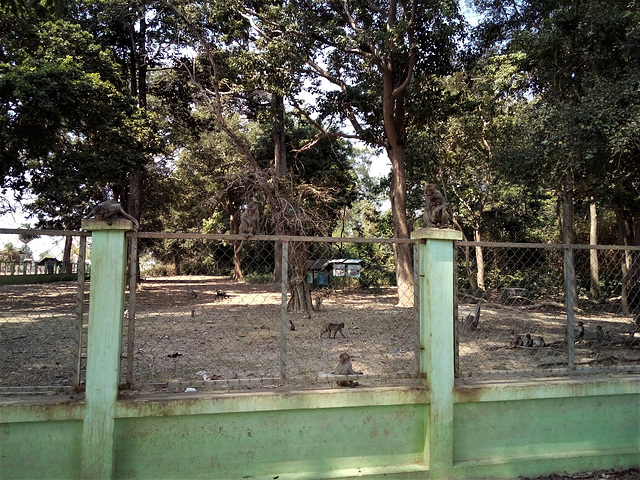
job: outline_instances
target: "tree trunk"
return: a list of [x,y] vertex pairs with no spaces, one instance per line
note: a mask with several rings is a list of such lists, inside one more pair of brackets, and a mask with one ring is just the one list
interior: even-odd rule
[[[392,165],[392,172],[390,196],[393,222],[393,234],[395,238],[409,238],[410,233],[406,214],[407,204],[406,177],[404,159],[404,149],[399,146],[387,151]],[[413,292],[412,252],[410,244],[394,244],[397,286],[398,290],[398,306],[413,306]]]
[[307,273],[308,247],[307,243],[295,242],[289,243],[289,289],[291,296],[287,305],[287,311],[296,312],[305,312],[308,318],[311,318],[312,302],[310,289],[307,280]]
[[273,118],[272,133],[272,137],[274,144],[275,173],[276,177],[284,176],[287,172],[287,157],[285,137],[284,114],[284,104],[282,95],[273,94],[271,98],[271,106]]
[[[139,107],[147,109],[147,86],[146,77],[147,73],[146,54],[146,32],[147,26],[145,17],[146,8],[143,3],[139,23],[139,32],[136,32],[134,25],[130,25],[131,43],[131,92],[135,97],[137,94]],[[144,170],[135,172],[131,172],[129,178],[129,189],[127,201],[127,212],[140,222],[141,218],[143,190]],[[139,255],[136,259],[136,271],[137,283],[141,279]]]
[[[229,218],[229,223],[230,231],[234,234],[239,234],[240,218],[241,214],[236,215],[236,212],[238,212],[239,204],[230,191],[226,207]],[[234,254],[233,258],[234,268],[231,278],[234,281],[242,282],[244,279],[242,272],[240,254],[242,241],[234,241]]]
[[[575,244],[574,219],[574,180],[573,171],[569,170],[565,174],[563,181],[563,187],[561,195],[562,211],[562,243],[567,244]],[[576,278],[574,265],[572,265],[572,270],[565,273],[573,279],[571,283],[573,289],[569,293],[573,296],[574,306],[578,307],[578,298]]]
[[69,236],[65,236],[65,243],[63,251],[63,265],[64,265],[63,269],[64,273],[72,273],[71,256],[72,245],[73,241],[73,237]]
[[[286,175],[287,171],[287,160],[286,143],[284,121],[284,104],[282,95],[273,94],[271,98],[271,103],[272,113],[274,118],[272,130],[272,137],[274,144],[274,158],[275,166],[274,170],[276,178]],[[282,242],[276,242],[274,246],[274,282],[281,282],[282,278]],[[276,235],[285,233],[276,231]]]
[[[405,157],[405,111],[403,91],[395,91],[394,76],[393,71],[385,69],[383,73],[383,96],[382,100],[384,125],[386,140],[385,146],[392,168],[390,195],[393,223],[393,234],[395,238],[410,238],[410,233],[407,218],[407,199]],[[398,306],[412,306],[414,301],[413,294],[412,247],[408,244],[394,244],[396,271],[396,278],[398,289]]]
[[[476,245],[475,250],[476,254],[477,272],[477,288],[485,292],[485,268],[483,256],[483,252],[482,247]],[[474,242],[481,242],[481,235],[479,229],[479,225],[475,224],[474,227]]]
[[240,251],[241,241],[236,241],[234,245],[234,271],[231,279],[234,281],[243,282],[244,280],[241,267],[241,260],[239,255]]
[[[599,267],[597,250],[593,249],[590,252],[590,292],[592,297],[596,297],[600,294],[599,281]],[[597,245],[597,213],[596,204],[593,200],[590,205],[590,245],[594,246]]]
[[[631,285],[633,258],[631,251],[626,250],[622,252],[621,265],[622,282],[621,289],[621,301],[623,314],[630,315],[632,312],[629,302],[629,293]],[[614,203],[614,210],[616,217],[619,241],[620,245],[633,245],[633,229],[627,217],[624,207]]]

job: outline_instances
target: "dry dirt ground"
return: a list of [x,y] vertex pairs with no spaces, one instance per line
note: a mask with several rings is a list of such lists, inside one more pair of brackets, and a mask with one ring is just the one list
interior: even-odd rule
[[[333,370],[342,351],[353,355],[353,369],[364,372],[362,384],[409,382],[416,372],[417,327],[413,308],[396,306],[398,300],[393,289],[363,290],[345,288],[315,290],[311,296],[323,298],[322,308],[309,314],[289,313],[285,316],[285,341],[281,341],[283,329],[282,295],[280,285],[272,283],[262,284],[234,283],[224,277],[191,277],[146,278],[136,291],[135,328],[132,356],[128,359],[128,318],[124,318],[123,353],[123,383],[127,368],[132,368],[132,383],[164,388],[164,384],[178,383],[178,388],[208,379],[207,388],[272,388],[283,385],[279,375],[284,371],[290,385],[331,385],[323,376]],[[72,385],[76,350],[76,285],[70,282],[36,285],[0,286],[0,387],[43,385],[53,386]],[[462,379],[518,378],[523,375],[554,376],[566,374],[567,348],[563,341],[566,328],[566,312],[550,305],[508,306],[489,302],[483,305],[477,331],[459,333],[459,368]],[[586,331],[584,339],[575,346],[575,363],[580,368],[613,372],[640,366],[640,331],[631,336],[634,326],[631,318],[613,313],[579,311],[574,322],[583,321]],[[550,346],[541,348],[508,348],[511,329],[521,335],[543,336]],[[329,323],[344,323],[343,336],[318,338],[323,325]],[[86,345],[88,293],[85,298],[82,346]],[[474,303],[461,303],[458,314],[461,319],[474,309]],[[605,341],[596,341],[595,325],[601,325],[607,334]],[[82,348],[81,369],[85,366],[86,348]],[[289,319],[296,325],[293,332],[286,328]],[[191,288],[198,296],[188,295]]]
[[634,468],[622,471],[608,470],[585,472],[573,475],[563,474],[557,474],[541,476],[534,479],[519,477],[519,480],[640,480],[640,468]]
[[[313,297],[323,297],[323,307],[309,317],[303,314],[286,314],[295,324],[295,331],[286,330],[286,342],[281,342],[282,318],[280,285],[235,283],[223,278],[175,277],[149,279],[141,283],[136,293],[136,317],[133,350],[133,378],[135,384],[156,384],[159,389],[171,391],[171,382],[178,382],[180,390],[191,381],[198,389],[265,388],[287,385],[279,380],[281,350],[284,346],[285,372],[295,385],[334,386],[321,376],[332,371],[341,352],[346,351],[354,356],[353,367],[364,372],[363,385],[411,382],[415,369],[416,327],[413,308],[398,307],[394,289],[363,291],[352,289],[315,291]],[[37,285],[0,286],[0,388],[41,385],[66,386],[73,384],[76,344],[76,284],[67,282]],[[482,309],[477,331],[459,333],[459,364],[465,378],[517,378],[525,372],[554,375],[566,365],[566,346],[508,349],[510,331],[544,337],[547,343],[562,341],[567,314],[560,309],[547,306],[508,306],[487,303]],[[575,322],[582,321],[586,327],[585,339],[576,346],[576,364],[592,368],[633,367],[640,365],[639,332],[629,336],[634,327],[633,319],[612,313],[577,312]],[[604,471],[567,475],[556,474],[527,480],[560,480],[579,479],[640,480],[640,469]],[[327,322],[344,323],[344,338],[339,333],[336,339],[318,338],[322,327]],[[81,376],[85,367],[88,293],[85,298],[82,331]],[[609,336],[607,342],[595,342],[595,325],[601,325]],[[476,308],[474,303],[461,303],[458,314],[461,319]],[[123,372],[127,364],[127,333],[123,337]],[[203,375],[220,382],[203,382]],[[187,288],[192,288],[198,296],[187,295]],[[218,290],[228,295],[219,299]],[[125,333],[129,321],[123,321]]]
[[[505,305],[494,302],[482,303],[479,324],[475,331],[458,330],[459,354],[459,372],[462,379],[474,378],[491,379],[513,376],[513,372],[517,371],[524,375],[551,376],[568,374],[568,352],[566,338],[567,312],[562,306],[551,302],[541,302],[522,305]],[[575,343],[574,350],[576,369],[597,372],[616,372],[640,365],[640,331],[631,317],[608,311],[584,309],[575,311],[574,329],[577,333],[578,322],[582,322],[585,329],[584,337]],[[525,341],[527,333],[536,341],[542,337],[545,346],[509,348],[513,332]],[[475,310],[475,305],[467,303],[459,306],[459,317],[463,318]],[[602,327],[605,337],[598,340],[596,332],[598,326]]]

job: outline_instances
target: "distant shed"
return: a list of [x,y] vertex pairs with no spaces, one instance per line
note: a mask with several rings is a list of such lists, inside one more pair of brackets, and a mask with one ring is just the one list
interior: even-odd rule
[[317,259],[315,260],[308,260],[307,264],[308,272],[307,282],[311,284],[315,284],[323,286],[329,285],[329,281],[331,277],[345,277],[360,278],[362,260],[356,259]]

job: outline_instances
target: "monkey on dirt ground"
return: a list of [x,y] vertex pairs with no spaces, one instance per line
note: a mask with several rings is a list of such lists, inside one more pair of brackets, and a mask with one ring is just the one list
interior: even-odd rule
[[[351,360],[351,356],[347,353],[341,353],[339,362],[335,369],[335,375],[360,375],[364,372],[355,371],[353,370]],[[359,385],[359,383],[355,381],[349,380],[339,380],[336,385],[340,386],[355,387]]]
[[137,220],[122,209],[121,204],[111,200],[102,202],[92,208],[92,210],[84,219],[94,218],[100,221],[107,221],[108,225],[112,225],[114,220],[119,216],[123,217],[133,222],[136,229],[139,229],[139,224]]
[[514,330],[510,330],[510,339],[509,348],[516,348],[524,345],[524,343],[521,336],[517,334],[516,334]]
[[325,333],[329,333],[329,338],[335,338],[337,333],[340,332],[344,339],[346,337],[342,331],[344,327],[344,323],[337,324],[333,323],[326,323],[319,334],[321,339]]
[[224,299],[229,297],[230,296],[227,292],[218,289],[216,292],[215,300],[216,299]]

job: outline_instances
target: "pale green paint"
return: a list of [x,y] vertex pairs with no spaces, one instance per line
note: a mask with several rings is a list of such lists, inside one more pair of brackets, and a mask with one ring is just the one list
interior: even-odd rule
[[453,418],[454,354],[453,317],[452,313],[454,309],[453,260],[454,256],[453,241],[462,239],[461,233],[456,231],[429,228],[414,232],[411,237],[425,242],[419,253],[420,337],[422,351],[421,360],[422,369],[426,372],[427,382],[431,391],[425,457],[425,461],[429,466],[430,474],[436,478],[444,478],[449,475],[453,462]]
[[26,479],[70,479],[79,478],[82,448],[82,432],[83,426],[81,421],[33,421],[21,423],[4,423],[4,409],[0,409],[2,413],[0,428],[0,478],[11,480]]
[[360,408],[356,407],[247,413],[232,413],[209,416],[168,416],[161,419],[155,418],[118,420],[116,424],[116,441],[117,447],[116,478],[235,478],[264,475],[267,471],[279,475],[314,472],[321,477],[332,470],[378,468],[394,465],[419,464],[424,446],[424,405]]
[[81,477],[85,479],[109,479],[112,475],[114,458],[113,450],[115,407],[120,376],[121,338],[124,306],[126,255],[126,243],[125,232],[134,229],[131,221],[114,221],[111,226],[102,221],[83,220],[82,225],[83,229],[92,231],[92,275],[90,289],[89,321],[87,347],[87,364],[85,398],[86,403],[83,428],[82,471]]
[[210,396],[203,396],[197,393],[188,393],[153,395],[145,395],[134,399],[124,398],[116,404],[116,418],[133,418],[172,415],[197,415],[270,411],[309,410],[324,408],[348,408],[352,407],[365,408],[374,405],[379,407],[427,404],[429,391],[424,387],[363,387],[354,390],[334,389],[305,390],[304,394],[275,391],[261,391]]
[[[640,377],[637,373],[613,376],[565,378],[551,378],[526,382],[520,381],[460,383],[456,386],[454,398],[456,403],[473,402],[509,401],[552,398],[599,396],[634,394],[640,394]],[[637,411],[640,419],[640,404]]]
[[631,435],[640,433],[640,411],[638,407],[638,395],[619,395],[605,399],[601,397],[571,397],[544,399],[457,404],[453,429],[456,440],[454,447],[454,461],[459,462],[474,460],[478,458],[501,458],[554,455],[560,452],[570,452],[575,454],[600,450],[623,451],[627,448],[638,448],[638,440],[629,444]]
[[228,393],[153,395],[117,399],[124,282],[125,228],[94,221],[89,228],[93,228],[91,297],[86,398],[48,397],[7,398],[0,400],[0,479],[48,478],[235,479],[248,475],[252,478],[285,480],[365,477],[375,480],[511,478],[556,472],[640,466],[640,377],[636,375],[536,381],[453,385],[453,242],[460,234],[449,230],[428,229],[413,233],[421,241],[420,256],[421,362],[426,377],[425,386]]

